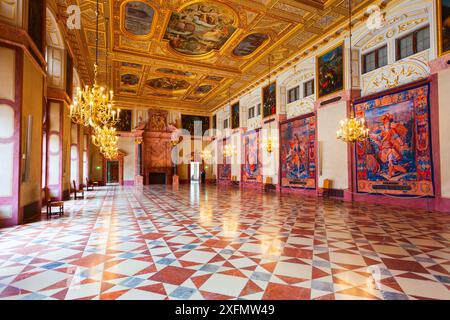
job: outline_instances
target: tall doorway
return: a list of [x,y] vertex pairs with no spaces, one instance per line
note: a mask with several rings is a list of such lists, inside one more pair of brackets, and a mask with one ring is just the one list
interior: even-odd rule
[[200,180],[200,163],[198,162],[191,162],[190,167],[190,179],[191,183],[198,183]]
[[119,171],[119,161],[107,161],[107,181],[105,181],[109,184],[115,184],[120,182]]

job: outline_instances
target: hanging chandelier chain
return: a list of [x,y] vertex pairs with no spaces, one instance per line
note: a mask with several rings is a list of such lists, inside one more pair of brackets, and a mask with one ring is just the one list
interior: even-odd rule
[[340,128],[337,132],[337,138],[345,142],[351,142],[351,143],[359,141],[360,142],[365,141],[369,136],[369,130],[366,125],[365,117],[356,118],[354,113],[353,96],[353,63],[352,40],[352,0],[348,0],[349,18],[349,49],[350,53],[349,57],[350,83],[350,90],[349,94],[350,106],[350,118],[345,119],[340,122]]
[[100,15],[99,8],[99,0],[97,0],[96,5],[96,58],[95,65],[99,66],[98,65],[98,60],[99,52],[98,48],[99,44],[99,13]]
[[118,139],[115,127],[120,122],[120,109],[114,107],[114,94],[112,90],[108,90],[109,82],[109,61],[108,57],[109,43],[108,39],[109,37],[109,19],[104,17],[106,33],[106,78],[106,86],[99,86],[98,81],[99,55],[99,27],[100,5],[99,0],[96,0],[96,53],[94,67],[94,83],[91,87],[87,85],[82,89],[78,87],[74,100],[74,104],[70,106],[70,116],[73,122],[81,125],[90,126],[93,130],[92,141],[94,145],[100,148],[100,151],[106,158],[111,159],[118,156]]
[[353,62],[352,41],[352,0],[349,0],[349,41],[350,53],[349,57],[350,81],[350,111],[352,117],[354,115],[353,108]]

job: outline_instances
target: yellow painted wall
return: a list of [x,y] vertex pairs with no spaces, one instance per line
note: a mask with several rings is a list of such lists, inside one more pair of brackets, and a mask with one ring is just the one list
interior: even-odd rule
[[[29,178],[21,183],[20,188],[20,205],[21,207],[41,200],[41,170],[42,152],[41,148],[42,132],[43,100],[43,93],[44,77],[42,73],[39,69],[25,53],[24,55],[23,85],[22,116],[22,150],[25,150],[27,139],[26,131],[28,120],[28,116],[32,115],[32,122],[31,149],[29,163]],[[22,178],[25,168],[25,160],[22,160],[21,173]],[[22,221],[20,216],[19,221]]]
[[450,69],[440,72],[438,81],[439,85],[438,94],[439,92],[439,129],[440,151],[441,184],[442,197],[450,198],[450,128],[448,124],[450,120]]
[[99,182],[103,181],[102,170],[102,157],[100,154],[99,148],[93,145],[90,140],[90,144],[89,165],[89,179],[93,181],[97,181]]

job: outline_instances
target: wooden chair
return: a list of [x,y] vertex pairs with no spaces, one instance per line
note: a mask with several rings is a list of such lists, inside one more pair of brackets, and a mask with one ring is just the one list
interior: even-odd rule
[[330,190],[332,185],[332,181],[329,179],[324,179],[323,183],[323,187],[319,189],[319,196],[324,197],[328,197],[330,194]]
[[90,181],[89,180],[86,176],[86,190],[89,191],[94,191],[94,183]]
[[[76,181],[74,179],[73,181],[73,188],[74,198],[75,200],[80,199],[84,199],[84,190],[81,186],[80,190],[76,185]],[[76,195],[78,194],[81,193],[81,196]]]
[[51,198],[49,188],[47,187],[44,188],[45,196],[45,202],[46,206],[47,218],[50,218],[52,215],[52,208],[59,208],[59,213],[58,211],[59,216],[65,215],[64,214],[64,202],[62,201],[56,201]]

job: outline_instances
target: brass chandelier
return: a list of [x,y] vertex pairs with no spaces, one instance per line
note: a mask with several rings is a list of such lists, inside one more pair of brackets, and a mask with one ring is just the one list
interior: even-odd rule
[[350,107],[351,117],[340,121],[340,128],[337,132],[337,139],[338,139],[344,142],[350,142],[363,141],[367,139],[369,135],[369,130],[366,126],[366,122],[364,118],[357,118],[354,116],[353,103],[353,70],[351,58],[352,56],[352,0],[349,0],[349,28],[350,36],[349,34],[350,58],[350,99],[351,103]]
[[366,128],[365,119],[363,118],[358,119],[353,116],[349,119],[341,120],[340,124],[340,128],[337,132],[337,138],[342,141],[347,142],[363,141],[367,139],[369,135],[369,130],[370,129]]
[[230,143],[231,144],[226,144],[224,148],[224,153],[226,157],[232,157],[237,154],[237,150],[235,145]]
[[[100,148],[100,152],[108,159],[116,158],[118,154],[118,139],[115,127],[120,120],[120,109],[115,110],[114,105],[114,94],[112,89],[108,91],[105,87],[98,85],[98,59],[99,51],[98,47],[99,37],[99,1],[97,0],[96,17],[96,60],[94,66],[94,83],[92,87],[86,86],[82,89],[78,87],[76,90],[76,94],[73,105],[70,106],[70,116],[73,123],[92,127],[93,131],[92,140],[93,144]],[[106,83],[108,83],[108,57],[106,54],[106,76],[107,78]],[[108,32],[109,27],[105,23]],[[106,52],[108,52],[108,43]],[[106,38],[108,39],[108,33]]]
[[114,159],[118,156],[118,137],[116,134],[116,128],[107,126],[102,127],[97,127],[94,129],[94,133],[92,137],[92,141],[94,145],[100,148],[100,152],[109,160]]

